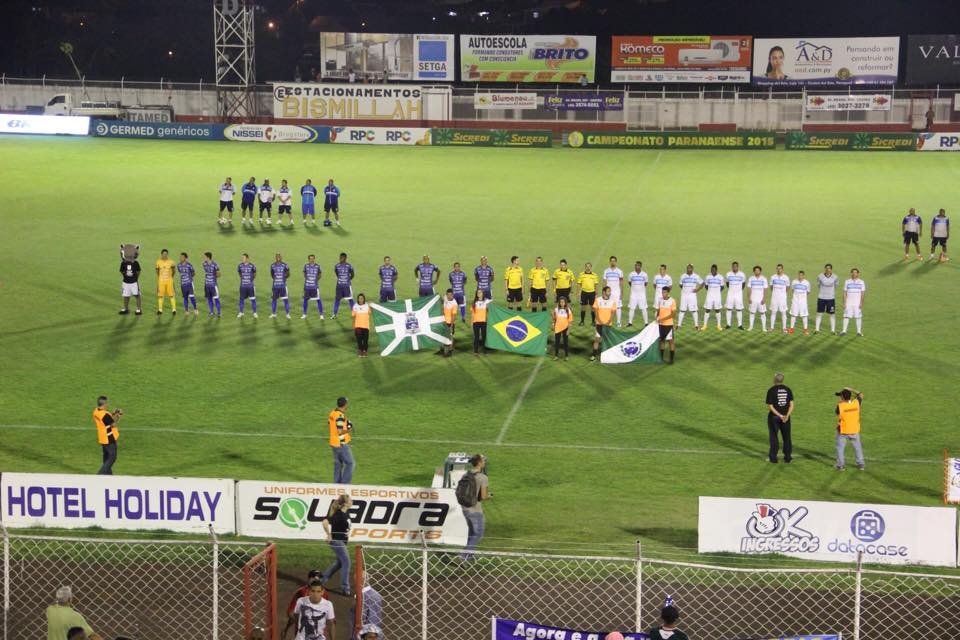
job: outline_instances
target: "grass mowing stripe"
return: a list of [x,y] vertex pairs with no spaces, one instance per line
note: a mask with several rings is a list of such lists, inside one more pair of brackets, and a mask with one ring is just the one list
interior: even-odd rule
[[533,382],[543,365],[545,358],[540,356],[537,364],[528,378],[514,404],[510,411],[506,417],[494,444],[502,444],[510,425],[527,395]]

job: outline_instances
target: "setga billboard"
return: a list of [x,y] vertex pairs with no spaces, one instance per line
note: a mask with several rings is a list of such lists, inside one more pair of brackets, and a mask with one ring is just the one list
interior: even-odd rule
[[863,552],[863,562],[885,564],[920,564],[951,567],[957,566],[957,516],[954,508],[844,503],[833,502],[707,497],[700,496],[699,503],[698,548],[699,553],[729,552],[749,555],[778,554],[807,559],[850,563],[856,561],[858,553]]
[[329,133],[329,142],[339,144],[393,145],[430,145],[430,128],[399,128],[377,127],[331,127]]
[[906,83],[912,85],[960,84],[960,35],[909,35],[907,41],[907,58]]
[[899,57],[899,37],[853,38],[815,38],[802,38],[755,39],[754,44],[752,78],[755,85],[780,87],[817,86],[890,85],[897,82]]
[[166,530],[188,533],[208,533],[210,524],[216,533],[235,533],[234,480],[219,479],[11,473],[4,472],[0,481],[0,518],[6,528],[54,527],[59,528],[89,528],[147,530]]
[[59,116],[15,114],[0,114],[0,134],[40,134],[85,136],[89,134],[90,116]]
[[422,535],[428,542],[464,546],[467,538],[467,524],[453,489],[436,489],[354,485],[245,481],[238,481],[237,486],[237,522],[239,535],[271,538],[320,539],[325,537],[323,526],[332,504],[343,492],[352,497],[352,506],[348,513],[351,524],[350,541],[368,542],[408,543],[419,541]]
[[338,120],[418,120],[422,118],[422,88],[416,85],[387,85],[294,83],[290,84],[273,84],[273,116],[279,119]]
[[612,36],[610,82],[621,83],[749,83],[752,58],[752,36]]
[[579,83],[585,75],[587,82],[594,82],[596,55],[596,37],[576,35],[460,35],[460,48],[461,82],[557,83]]
[[455,37],[451,34],[402,34],[325,32],[320,34],[321,77],[347,80],[351,71],[360,76],[365,75],[392,80],[454,81],[455,59]]

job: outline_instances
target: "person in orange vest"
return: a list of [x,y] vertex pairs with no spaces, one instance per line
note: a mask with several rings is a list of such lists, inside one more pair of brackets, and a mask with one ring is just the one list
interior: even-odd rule
[[358,350],[358,357],[363,358],[367,357],[367,352],[369,344],[370,323],[370,319],[372,312],[370,306],[366,301],[365,294],[361,293],[357,295],[355,303],[351,311],[354,331],[356,338]]
[[845,468],[845,449],[848,441],[853,444],[857,468],[862,471],[865,469],[865,464],[860,437],[861,423],[861,405],[863,397],[862,393],[849,387],[835,394],[841,398],[836,407],[835,412],[838,417],[836,441],[836,469],[842,472]]
[[471,306],[471,319],[474,337],[474,355],[478,356],[485,351],[485,343],[487,332],[487,310],[490,300],[486,298],[485,294],[483,289],[477,289],[474,300]]
[[123,414],[121,409],[110,411],[107,407],[108,398],[102,395],[97,398],[97,405],[92,414],[97,431],[98,441],[102,448],[103,456],[102,465],[97,473],[99,475],[112,475],[112,467],[117,458],[117,441],[119,437],[119,431],[117,425]]
[[453,350],[453,341],[455,330],[456,319],[459,307],[459,304],[455,298],[453,288],[448,288],[445,293],[442,310],[445,323],[449,332],[451,342],[447,345],[441,345],[441,353],[446,357],[452,356]]
[[619,302],[611,296],[611,288],[608,286],[604,286],[601,292],[601,297],[596,299],[593,303],[592,308],[596,318],[595,329],[595,334],[593,342],[593,350],[590,359],[592,363],[598,359],[600,352],[600,346],[604,330],[612,326],[614,316],[619,306]]
[[677,311],[676,306],[676,302],[670,296],[671,286],[664,286],[661,290],[661,299],[657,308],[657,320],[659,328],[659,337],[661,356],[662,357],[665,343],[669,344],[669,352],[670,356],[667,362],[672,365],[675,359],[675,346],[673,330],[674,328],[674,320]]
[[568,299],[564,296],[560,296],[557,301],[557,307],[552,311],[553,320],[555,361],[560,360],[560,350],[562,345],[564,353],[564,360],[569,360],[569,355],[568,334],[572,319],[572,312],[570,308]]
[[351,421],[347,419],[345,412],[348,406],[348,401],[346,397],[338,397],[337,402],[337,407],[328,414],[329,442],[332,449],[334,464],[334,483],[350,485],[355,465],[350,445],[353,426]]

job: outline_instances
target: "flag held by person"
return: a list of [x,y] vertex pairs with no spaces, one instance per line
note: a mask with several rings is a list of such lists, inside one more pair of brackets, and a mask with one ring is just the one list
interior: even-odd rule
[[540,356],[544,355],[547,345],[548,337],[551,333],[551,315],[546,312],[528,312],[511,310],[491,303],[488,308],[488,325],[490,329],[487,334],[486,347],[520,354]]
[[649,324],[638,333],[620,331],[610,327],[606,327],[603,332],[600,359],[601,363],[610,364],[637,363],[652,364],[662,363],[662,356],[658,346],[659,340],[659,328],[656,322]]
[[373,312],[374,328],[378,338],[381,356],[392,355],[396,353],[432,349],[451,344],[448,330],[445,324],[439,296],[434,295],[388,303],[369,303]]

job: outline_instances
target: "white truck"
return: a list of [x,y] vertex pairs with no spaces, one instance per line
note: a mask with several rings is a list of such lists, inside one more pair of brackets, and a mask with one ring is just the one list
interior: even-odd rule
[[87,116],[99,119],[110,120],[127,120],[135,122],[173,122],[173,109],[166,105],[148,105],[124,106],[118,101],[75,101],[71,93],[62,93],[54,96],[43,106],[43,115],[68,116]]

